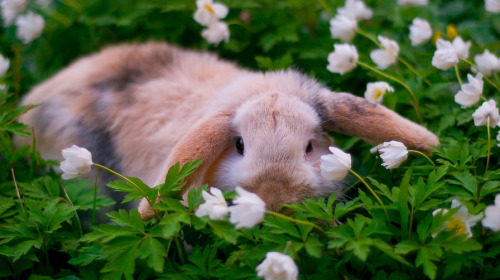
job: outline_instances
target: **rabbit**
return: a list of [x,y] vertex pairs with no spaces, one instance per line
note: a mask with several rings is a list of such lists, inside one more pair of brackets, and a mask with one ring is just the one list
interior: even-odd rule
[[[95,162],[106,165],[128,176],[140,177],[149,185],[156,185],[164,182],[168,168],[177,162],[184,163],[202,158],[200,166],[188,177],[181,192],[185,194],[188,189],[205,184],[227,190],[239,186],[260,196],[269,210],[280,211],[283,203],[295,203],[309,197],[317,197],[341,192],[342,182],[325,180],[320,174],[320,156],[329,153],[328,148],[333,143],[328,131],[351,135],[373,144],[391,140],[403,142],[409,148],[428,151],[429,145],[438,146],[440,141],[432,132],[386,108],[349,93],[333,92],[315,80],[295,70],[256,72],[244,69],[211,53],[188,50],[162,42],[147,42],[109,46],[99,52],[78,60],[51,78],[36,87],[23,98],[22,104],[41,104],[23,117],[21,121],[34,127],[38,149],[45,158],[61,160],[61,150],[74,144],[91,150]],[[150,219],[153,213],[147,201],[142,200],[138,209],[144,219]],[[18,145],[29,144],[29,139],[17,138]]]

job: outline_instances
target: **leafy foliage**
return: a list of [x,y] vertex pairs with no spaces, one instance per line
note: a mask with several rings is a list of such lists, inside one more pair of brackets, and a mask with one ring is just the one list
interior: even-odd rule
[[[396,93],[387,93],[382,104],[414,120],[423,124],[439,136],[442,145],[432,149],[434,166],[424,158],[411,156],[400,168],[389,171],[380,166],[381,160],[369,152],[369,145],[348,136],[334,135],[337,145],[352,152],[353,168],[363,176],[381,199],[383,205],[358,181],[349,177],[344,192],[285,206],[289,216],[267,214],[262,224],[252,229],[236,230],[227,218],[216,221],[194,215],[206,186],[190,190],[184,203],[179,192],[184,185],[183,179],[196,169],[200,161],[172,166],[163,185],[148,186],[139,178],[128,177],[108,183],[108,187],[126,194],[124,202],[147,198],[152,204],[157,216],[145,223],[135,209],[107,212],[110,223],[96,225],[84,216],[96,209],[114,204],[109,198],[95,194],[94,183],[79,179],[63,181],[54,169],[55,162],[42,159],[36,148],[36,138],[29,127],[16,120],[38,104],[17,107],[17,100],[34,85],[49,77],[77,58],[111,44],[134,41],[165,40],[188,48],[214,51],[222,57],[254,70],[276,70],[293,67],[313,76],[335,91],[347,91],[362,95],[368,82],[386,79],[378,73],[358,67],[350,73],[340,76],[326,71],[327,55],[333,50],[328,21],[345,2],[329,0],[314,1],[220,0],[230,8],[226,20],[231,32],[230,40],[217,46],[209,45],[200,35],[202,27],[193,20],[195,1],[174,0],[170,1],[81,1],[53,1],[47,8],[29,0],[28,7],[44,15],[47,24],[42,37],[25,46],[15,37],[15,26],[5,27],[0,35],[0,52],[11,59],[11,68],[1,82],[8,87],[0,90],[0,278],[65,279],[256,279],[255,269],[269,251],[283,252],[292,256],[299,268],[301,279],[401,279],[500,278],[500,235],[478,224],[472,227],[472,238],[449,226],[458,209],[449,209],[453,199],[460,200],[471,214],[480,216],[500,191],[499,150],[493,136],[483,127],[474,127],[472,119],[473,108],[462,109],[452,98],[460,87],[455,71],[442,71],[430,66],[435,47],[431,42],[413,48],[408,37],[408,26],[414,17],[427,18],[437,35],[452,40],[454,29],[464,39],[472,41],[471,54],[479,54],[485,49],[499,52],[500,18],[485,11],[483,1],[431,0],[428,6],[400,6],[393,0],[366,0],[366,4],[374,10],[374,18],[359,23],[363,36],[359,32],[351,43],[357,46],[361,61],[370,65],[369,52],[377,48],[373,41],[379,34],[398,41],[402,58],[415,69],[416,74],[403,63],[398,63],[383,72],[403,82],[393,84]],[[31,137],[34,147],[14,147],[13,137]],[[483,96],[498,100],[499,92],[493,85],[485,83]],[[461,61],[456,72],[464,79],[471,66]],[[414,101],[402,83],[415,92],[420,112],[416,110]],[[434,210],[441,208],[449,210],[433,215]],[[228,191],[225,198],[232,199],[235,194]]]

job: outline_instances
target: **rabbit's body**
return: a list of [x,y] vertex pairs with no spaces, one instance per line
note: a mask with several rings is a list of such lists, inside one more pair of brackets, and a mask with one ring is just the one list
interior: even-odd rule
[[[35,127],[38,148],[45,158],[62,160],[61,150],[74,144],[89,148],[93,154],[94,162],[107,165],[129,176],[137,176],[152,185],[162,165],[172,149],[189,128],[209,112],[213,111],[216,104],[212,104],[218,90],[237,76],[245,73],[233,64],[219,61],[214,55],[185,51],[162,43],[150,43],[142,45],[132,45],[108,48],[101,52],[79,60],[44,83],[38,86],[23,100],[23,104],[42,104],[21,120]],[[26,145],[32,140],[24,138]]]
[[[340,183],[328,181],[320,175],[319,161],[321,154],[327,154],[331,142],[325,134],[327,130],[358,136],[364,140],[375,143],[392,140],[402,141],[410,147],[425,150],[429,144],[438,145],[438,140],[432,133],[385,108],[349,94],[331,92],[313,80],[294,71],[257,73],[242,69],[233,64],[219,60],[214,55],[183,50],[161,42],[110,47],[97,54],[79,60],[29,93],[23,101],[24,104],[42,104],[20,120],[35,127],[38,148],[44,157],[61,160],[61,150],[74,144],[88,148],[93,154],[94,162],[106,165],[126,175],[139,177],[149,184],[154,185],[162,182],[169,167],[177,161],[182,163],[200,158],[204,159],[200,167],[187,178],[187,188],[205,183],[225,189],[241,186],[260,195],[271,209],[279,209],[281,203],[299,202],[306,197],[326,195],[340,190]],[[143,203],[140,210],[144,218],[150,214],[149,206]]]

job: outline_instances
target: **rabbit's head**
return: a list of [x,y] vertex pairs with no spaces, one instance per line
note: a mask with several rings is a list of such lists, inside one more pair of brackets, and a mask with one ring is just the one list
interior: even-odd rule
[[300,202],[303,198],[330,194],[337,190],[338,184],[327,181],[320,175],[319,162],[320,156],[328,153],[328,146],[332,144],[330,140],[321,129],[321,120],[312,108],[297,97],[276,91],[267,93],[245,103],[236,111],[235,116],[231,124],[232,132],[231,143],[221,157],[219,165],[208,182],[212,185],[222,188],[233,188],[239,186],[258,194],[264,199],[269,209],[279,210],[281,203]]
[[[429,145],[440,145],[437,137],[426,129],[404,118],[382,106],[347,93],[334,93],[323,87],[311,79],[294,71],[263,74],[253,74],[235,81],[220,92],[225,100],[217,103],[219,109],[196,124],[176,146],[165,164],[165,171],[157,180],[161,184],[169,167],[178,161],[182,164],[203,157],[203,162],[197,170],[187,178],[186,188],[207,183],[222,189],[230,189],[240,186],[259,195],[266,203],[266,207],[276,211],[281,209],[283,203],[299,202],[308,197],[324,196],[340,191],[342,183],[325,180],[320,173],[320,156],[329,153],[328,148],[332,143],[326,132],[331,131],[356,136],[370,143],[377,143],[393,140],[401,141],[410,148],[427,151]],[[140,209],[141,214],[147,219],[151,212],[143,200]]]

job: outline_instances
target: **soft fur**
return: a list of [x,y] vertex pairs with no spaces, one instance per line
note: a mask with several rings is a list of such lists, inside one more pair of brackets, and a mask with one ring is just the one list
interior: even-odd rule
[[[33,89],[23,100],[23,104],[42,104],[20,120],[35,127],[38,148],[44,157],[61,160],[61,150],[74,144],[87,148],[92,152],[95,162],[106,165],[126,175],[139,177],[151,186],[162,183],[169,167],[177,162],[183,163],[200,158],[204,159],[200,167],[188,177],[185,190],[206,183],[226,190],[240,186],[259,195],[270,209],[279,210],[281,203],[300,202],[303,198],[326,195],[340,190],[340,183],[327,181],[320,174],[319,161],[321,154],[327,154],[331,141],[324,131],[332,131],[356,136],[371,143],[393,140],[401,141],[411,148],[426,150],[429,145],[440,145],[436,136],[424,128],[383,107],[347,93],[334,93],[312,79],[293,70],[263,73],[244,70],[231,63],[220,60],[213,54],[183,50],[164,43],[151,42],[142,44],[121,45],[107,48],[96,54],[80,59],[47,81]],[[152,212],[147,202],[143,201],[139,209],[144,218],[149,218]],[[238,136],[244,140],[244,154],[240,156],[235,146]],[[309,140],[313,145],[312,153],[305,153]],[[30,139],[18,138],[19,144],[30,144]]]

